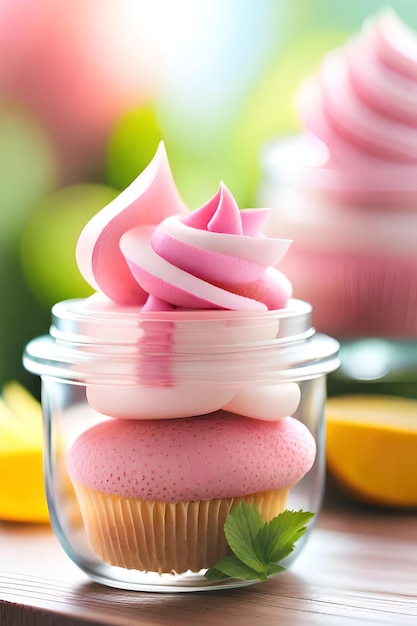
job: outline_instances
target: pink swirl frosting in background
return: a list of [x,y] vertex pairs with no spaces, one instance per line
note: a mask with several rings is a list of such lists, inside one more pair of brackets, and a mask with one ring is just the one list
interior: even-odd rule
[[327,150],[325,159],[317,166],[318,173],[327,169],[327,175],[312,181],[319,187],[327,187],[332,191],[365,199],[366,194],[376,195],[388,204],[400,198],[405,201],[417,199],[417,36],[401,22],[392,11],[386,10],[375,18],[365,23],[361,33],[342,47],[331,52],[325,56],[317,73],[303,84],[297,96],[297,106],[300,118],[305,130],[323,142]]

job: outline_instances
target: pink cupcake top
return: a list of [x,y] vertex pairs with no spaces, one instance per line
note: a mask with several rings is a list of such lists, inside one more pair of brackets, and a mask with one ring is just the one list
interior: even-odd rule
[[110,420],[88,429],[75,441],[68,455],[68,468],[71,479],[105,494],[111,494],[126,498],[167,502],[206,500],[244,495],[291,486],[300,480],[313,464],[315,456],[315,444],[313,436],[303,424],[294,418],[286,417],[275,422],[257,421],[223,411],[218,411],[210,415],[166,421]]

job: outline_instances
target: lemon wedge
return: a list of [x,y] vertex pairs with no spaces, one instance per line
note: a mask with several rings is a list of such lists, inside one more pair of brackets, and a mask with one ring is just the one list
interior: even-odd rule
[[0,400],[0,519],[33,522],[47,522],[49,518],[44,489],[42,459],[42,415],[41,406],[33,396],[17,382],[11,382],[4,386],[2,396]]
[[374,504],[392,507],[417,507],[417,400],[391,396],[375,395],[353,395],[328,398],[326,413],[326,454],[328,471],[356,498]]

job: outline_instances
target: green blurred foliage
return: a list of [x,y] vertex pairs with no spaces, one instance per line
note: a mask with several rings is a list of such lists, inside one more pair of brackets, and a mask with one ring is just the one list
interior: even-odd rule
[[107,180],[112,187],[121,190],[127,187],[150,162],[156,151],[158,144],[164,137],[155,111],[155,107],[149,104],[126,111],[116,124],[108,140],[107,155]]
[[331,30],[324,30],[313,33],[300,39],[291,40],[272,60],[242,105],[242,109],[236,119],[232,144],[234,148],[233,160],[241,174],[241,188],[249,204],[254,204],[258,182],[261,174],[260,155],[265,144],[277,137],[299,132],[299,125],[294,104],[294,99],[298,88],[307,75],[315,69],[323,55],[330,49],[341,44],[348,37],[346,32]]
[[246,199],[241,174],[234,160],[232,142],[223,137],[224,144],[211,150],[206,146],[206,150],[200,150],[178,144],[171,141],[167,132],[168,137],[166,143],[169,158],[176,184],[184,200],[189,208],[193,210],[205,204],[216,192],[221,181],[229,187],[239,205],[244,208]]
[[56,178],[56,164],[50,142],[32,114],[23,105],[4,99],[0,102],[0,288],[1,292],[0,307],[0,385],[11,379],[19,380],[28,387],[38,387],[33,378],[22,369],[22,354],[24,346],[28,340],[46,329],[48,321],[44,310],[30,291],[22,271],[19,250],[22,233],[35,205],[53,188]]
[[79,234],[89,219],[110,202],[118,194],[115,190],[107,186],[99,184],[80,184],[61,189],[46,196],[40,204],[34,208],[22,237],[22,264],[26,278],[33,292],[43,305],[48,308],[58,301],[76,297],[86,297],[94,291],[83,279],[78,269],[75,258],[75,249]]
[[[287,0],[276,3],[275,0],[271,0],[281,15],[281,10],[286,15],[286,29],[287,37],[291,37],[295,34],[302,36],[314,30],[324,30],[341,29],[353,32],[360,28],[364,20],[371,18],[384,9],[389,7],[395,11],[401,19],[405,20],[411,27],[417,27],[417,16],[415,4],[412,0],[365,0],[350,0],[346,2],[331,0],[299,0],[295,1]],[[277,5],[281,4],[281,9]]]
[[22,106],[10,101],[2,101],[0,105],[0,245],[4,242],[18,242],[20,236],[25,223],[33,208],[33,204],[54,186],[56,178],[56,166],[53,153],[48,139],[34,117]]
[[37,299],[29,289],[21,268],[19,251],[15,246],[3,243],[0,247],[0,286],[2,294],[0,305],[0,386],[10,380],[18,380],[34,393],[38,394],[39,382],[31,375],[24,370],[22,363],[23,350],[27,342],[34,337],[47,331],[50,320],[50,313],[42,307]]

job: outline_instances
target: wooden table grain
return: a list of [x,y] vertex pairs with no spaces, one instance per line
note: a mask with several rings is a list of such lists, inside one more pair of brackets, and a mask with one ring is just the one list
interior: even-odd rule
[[417,512],[383,511],[352,503],[333,494],[328,497],[318,525],[300,556],[290,569],[267,582],[235,590],[172,594],[120,591],[92,583],[65,555],[49,527],[0,523],[0,626],[84,626],[96,624],[115,626],[195,625],[204,626],[274,626],[287,623],[292,626],[399,625],[417,625]]

